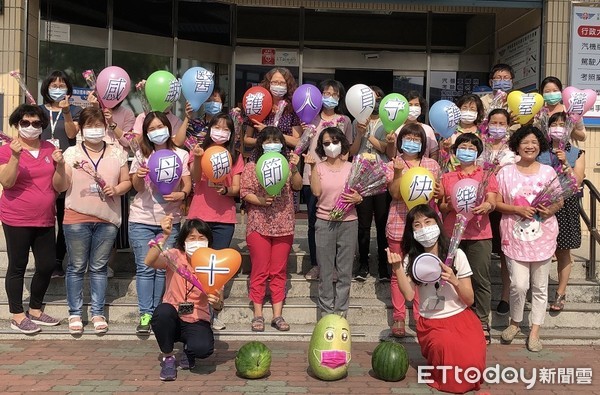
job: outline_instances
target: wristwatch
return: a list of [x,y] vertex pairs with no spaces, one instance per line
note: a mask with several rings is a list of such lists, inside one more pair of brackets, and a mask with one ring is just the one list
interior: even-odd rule
[[116,125],[118,124],[114,122],[109,125],[109,129],[114,131],[118,125]]

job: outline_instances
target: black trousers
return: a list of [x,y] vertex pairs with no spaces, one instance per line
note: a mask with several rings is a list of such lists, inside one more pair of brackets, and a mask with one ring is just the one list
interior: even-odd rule
[[29,307],[33,309],[41,309],[44,297],[49,285],[52,273],[55,267],[55,240],[54,227],[15,227],[3,224],[3,228],[7,245],[8,265],[5,281],[6,292],[8,297],[10,313],[15,314],[23,313],[23,297],[24,277],[29,257],[29,251],[31,247],[35,260],[35,272],[31,283]]
[[193,323],[189,323],[181,320],[175,307],[168,303],[162,303],[155,308],[151,322],[152,329],[157,340],[161,352],[166,353],[171,353],[174,347],[174,343],[179,341],[185,344],[185,351],[188,357],[203,359],[208,357],[214,353],[214,335],[210,323],[206,321],[198,321]]
[[66,244],[64,236],[63,228],[63,224],[65,207],[65,199],[62,195],[57,198],[56,203],[56,210],[57,224],[58,228],[55,245],[56,267],[62,269],[62,263],[65,257],[66,253]]
[[389,277],[389,273],[386,249],[388,245],[385,231],[391,198],[390,194],[386,192],[381,194],[372,196],[365,197],[362,203],[356,205],[358,220],[358,234],[359,256],[359,266],[368,268],[370,244],[370,233],[372,221],[374,216],[377,235],[378,267],[379,275]]

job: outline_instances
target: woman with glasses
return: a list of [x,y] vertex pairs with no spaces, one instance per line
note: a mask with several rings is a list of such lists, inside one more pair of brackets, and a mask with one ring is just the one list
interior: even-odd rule
[[[46,141],[41,141],[40,136],[49,123],[49,119],[42,107],[24,104],[16,108],[9,118],[9,124],[18,130],[18,135],[11,142],[0,147],[0,183],[4,189],[0,199],[0,215],[7,247],[8,265],[5,281],[10,313],[12,314],[11,328],[26,334],[31,334],[41,331],[39,325],[46,326],[59,325],[59,320],[48,315],[42,311],[43,300],[55,266],[55,202],[57,194],[66,190],[65,163],[61,149]],[[25,314],[23,307],[23,295],[24,277],[31,249],[35,259],[35,272],[31,281],[29,309]]]

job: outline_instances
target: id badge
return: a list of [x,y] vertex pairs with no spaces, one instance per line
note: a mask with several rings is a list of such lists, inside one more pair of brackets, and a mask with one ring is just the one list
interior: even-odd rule
[[57,149],[60,149],[60,141],[57,139],[51,139],[47,140],[47,141],[54,145]]
[[98,193],[100,192],[99,187],[97,183],[93,183],[95,184],[90,184],[90,192],[93,193]]
[[183,302],[178,304],[178,314],[181,315],[188,315],[193,313],[194,308],[194,304],[191,302]]
[[422,305],[425,312],[426,311],[432,312],[435,311],[440,311],[444,309],[445,301],[445,297],[436,295],[435,296],[431,296],[426,299],[425,300]]

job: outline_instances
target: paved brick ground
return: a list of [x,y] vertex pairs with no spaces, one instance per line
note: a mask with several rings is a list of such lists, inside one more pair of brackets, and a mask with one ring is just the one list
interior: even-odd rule
[[[50,392],[55,393],[120,393],[135,392],[139,394],[162,393],[239,394],[354,394],[435,394],[427,385],[417,383],[416,366],[425,363],[416,344],[408,344],[407,348],[411,357],[411,367],[407,376],[403,381],[395,383],[384,382],[373,377],[370,364],[371,352],[377,344],[371,343],[353,343],[352,360],[347,378],[334,382],[324,382],[310,376],[307,370],[307,343],[274,342],[266,344],[272,349],[273,359],[270,377],[258,380],[246,380],[236,376],[234,362],[235,355],[242,342],[217,342],[216,353],[207,360],[199,361],[193,371],[179,371],[178,381],[165,383],[159,381],[159,354],[155,343],[148,341],[40,341],[0,341],[0,393]],[[558,378],[554,379],[555,384],[537,384],[530,390],[526,390],[524,384],[485,384],[479,394],[530,394],[535,395],[583,393],[588,394],[600,394],[600,347],[580,346],[548,346],[539,354],[530,353],[521,345],[506,346],[495,344],[488,348],[488,366],[500,365],[525,368],[527,377],[531,376],[531,368],[592,368],[593,376],[590,385],[558,384]]]

